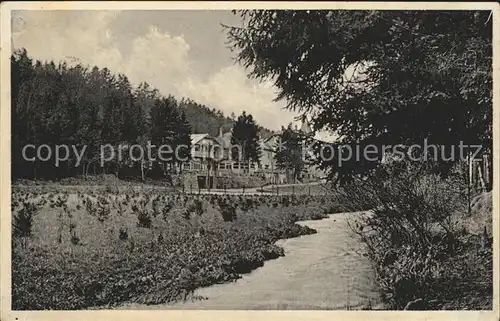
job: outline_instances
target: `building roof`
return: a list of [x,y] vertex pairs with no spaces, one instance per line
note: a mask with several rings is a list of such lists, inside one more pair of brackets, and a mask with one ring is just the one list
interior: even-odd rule
[[223,134],[221,135],[223,136],[219,135],[220,136],[214,138],[225,148],[230,148],[231,146],[231,140],[232,134],[231,132],[227,132]]
[[208,136],[210,135],[206,133],[204,134],[191,134],[190,137],[192,146],[193,145],[197,143]]

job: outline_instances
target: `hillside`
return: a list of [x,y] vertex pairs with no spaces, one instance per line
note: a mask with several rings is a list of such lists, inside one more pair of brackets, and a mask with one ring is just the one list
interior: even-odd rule
[[[191,125],[192,133],[209,133],[210,135],[217,136],[221,127],[222,127],[224,132],[228,131],[232,128],[235,121],[232,117],[225,116],[221,111],[196,102],[190,99],[183,99],[180,102],[179,106],[184,110],[187,119]],[[260,131],[261,137],[266,138],[272,134],[272,131],[264,127],[260,127]]]

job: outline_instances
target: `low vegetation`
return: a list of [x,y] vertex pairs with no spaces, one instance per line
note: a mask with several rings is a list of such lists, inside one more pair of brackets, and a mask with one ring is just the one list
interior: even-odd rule
[[365,244],[377,274],[378,285],[387,309],[431,310],[440,309],[492,309],[492,193],[481,193],[472,199],[469,213],[469,203],[463,192],[463,179],[452,172],[445,176],[434,173],[424,164],[395,163],[383,166],[369,179],[353,182],[333,193],[306,193],[271,195],[198,195],[175,193],[164,189],[109,186],[96,190],[85,188],[69,192],[51,189],[40,190],[14,186],[12,195],[13,223],[12,290],[13,309],[75,309],[116,306],[126,303],[157,304],[191,298],[196,288],[231,281],[262,265],[264,261],[282,256],[283,250],[274,244],[279,239],[314,233],[312,229],[294,223],[300,220],[321,219],[328,213],[369,210],[366,215],[351,226]]
[[266,196],[192,195],[176,194],[151,189],[138,191],[90,191],[37,193],[14,187],[12,197],[13,221],[12,286],[12,309],[78,309],[94,307],[109,307],[131,302],[153,304],[185,299],[192,296],[195,288],[238,279],[242,274],[263,265],[263,261],[283,256],[283,250],[273,243],[279,239],[314,233],[312,229],[294,223],[299,220],[324,218],[326,213],[341,209],[334,204],[312,196]]
[[492,309],[492,232],[491,193],[482,194],[474,199],[472,212],[468,215],[466,198],[461,192],[461,179],[452,173],[445,177],[433,173],[421,164],[405,164],[401,163],[386,166],[380,169],[377,176],[360,184],[351,184],[346,190],[346,194],[351,195],[350,205],[354,208],[369,207],[374,209],[352,227],[361,237],[368,249],[378,275],[378,284],[389,309],[431,310],[442,309]]

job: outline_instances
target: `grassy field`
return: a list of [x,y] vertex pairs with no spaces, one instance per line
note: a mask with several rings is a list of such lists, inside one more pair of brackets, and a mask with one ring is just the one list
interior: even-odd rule
[[324,218],[326,213],[341,211],[341,207],[314,196],[259,196],[183,195],[157,189],[127,190],[93,190],[89,188],[77,190],[42,191],[14,186],[12,193],[13,227],[12,276],[12,308],[16,310],[45,309],[77,309],[119,305],[126,302],[154,304],[184,299],[191,296],[195,288],[237,279],[242,274],[263,265],[263,261],[283,256],[283,250],[273,244],[279,239],[314,233],[311,229],[294,223],[299,220]]
[[[448,186],[428,185],[423,195],[417,188],[407,195],[401,195],[404,186],[411,186],[405,179],[380,195],[388,199],[375,199],[385,206],[375,208],[372,198],[357,190],[324,194],[309,192],[309,186],[294,186],[295,195],[193,195],[176,193],[157,186],[64,186],[52,184],[36,185],[15,185],[12,189],[13,234],[12,255],[12,308],[16,310],[73,309],[112,307],[127,303],[158,304],[192,298],[195,288],[236,280],[245,273],[263,265],[264,261],[284,255],[283,250],[274,244],[277,240],[315,233],[312,229],[298,225],[296,221],[325,218],[327,213],[374,209],[378,220],[370,219],[354,229],[370,233],[362,239],[372,249],[370,257],[377,274],[378,285],[388,307],[395,309],[492,309],[492,192],[479,195],[473,200],[471,215],[451,210],[450,203],[460,200],[459,196],[448,197],[453,189]],[[428,230],[430,245],[419,249],[415,231],[404,219],[443,212],[453,213],[434,224],[452,228],[449,233],[442,229]],[[387,233],[396,233],[397,237],[381,242]],[[323,185],[310,185],[311,190],[323,190]]]

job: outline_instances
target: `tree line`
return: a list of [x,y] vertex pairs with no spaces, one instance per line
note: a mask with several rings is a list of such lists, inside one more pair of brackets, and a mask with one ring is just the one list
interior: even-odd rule
[[[145,82],[134,88],[126,76],[121,74],[115,75],[109,69],[96,67],[88,68],[79,64],[70,66],[65,62],[61,63],[34,61],[23,48],[15,52],[11,58],[11,131],[12,179],[24,178],[53,180],[83,175],[114,174],[120,178],[164,177],[190,158],[190,133],[208,133],[216,137],[221,127],[225,132],[236,126],[235,132],[241,133],[240,124],[234,115],[227,117],[221,112],[186,98],[178,100],[173,96],[164,97],[157,90]],[[125,150],[121,158],[101,163],[101,146],[108,145],[115,147],[137,145],[145,147],[148,142],[156,146],[168,143],[175,151],[175,146],[184,145],[189,148],[179,149],[181,156],[164,162],[159,159],[154,148],[152,156],[158,161],[151,162],[140,154]],[[53,148],[57,145],[73,146],[80,151],[85,146],[85,152],[79,163],[75,155],[71,154],[66,161],[56,164],[54,152],[47,160],[41,161],[36,158],[32,161],[34,149],[26,150],[23,157],[23,147],[28,145],[47,145]],[[261,135],[269,136],[272,132],[258,125],[252,119],[251,123],[255,131],[250,135],[238,135],[238,139],[256,142]],[[255,144],[251,156],[256,158]],[[246,119],[252,115],[241,115]]]

